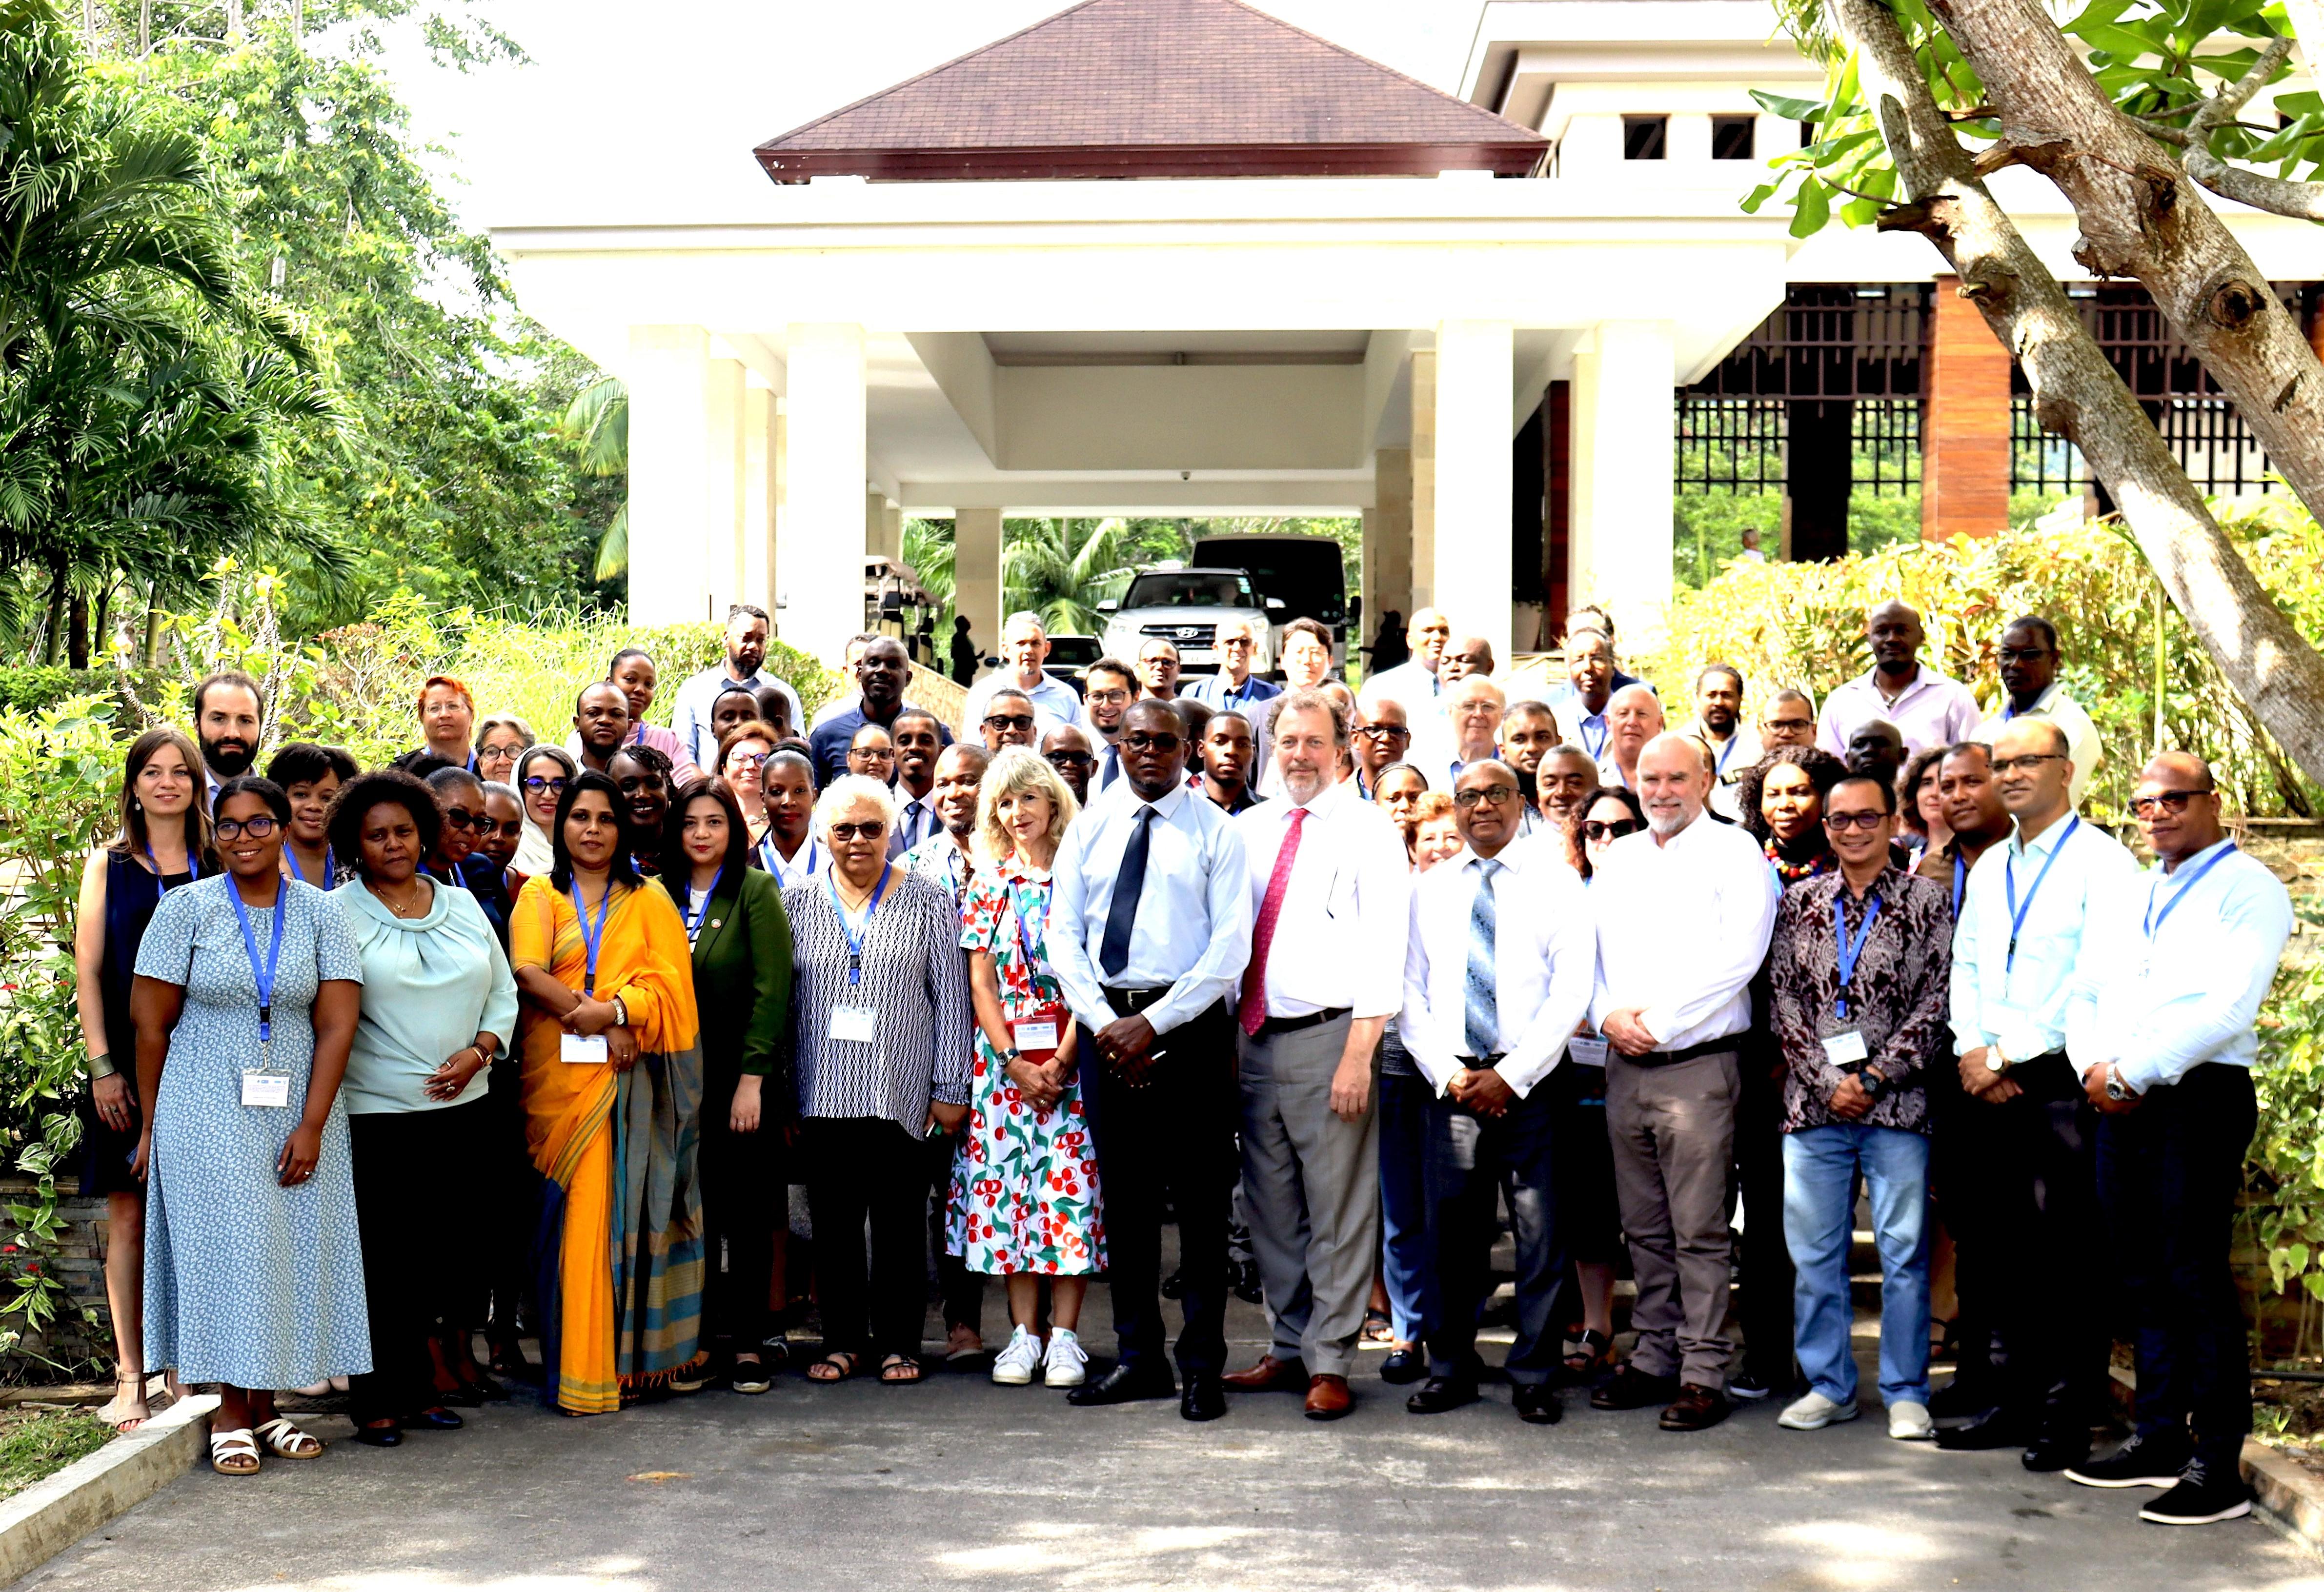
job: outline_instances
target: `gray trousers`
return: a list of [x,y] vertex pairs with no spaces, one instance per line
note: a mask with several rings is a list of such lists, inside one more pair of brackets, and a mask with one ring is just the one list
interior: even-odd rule
[[1271,1352],[1279,1359],[1300,1358],[1311,1375],[1348,1375],[1353,1364],[1379,1247],[1377,1054],[1373,1058],[1373,1097],[1356,1123],[1342,1122],[1330,1109],[1330,1085],[1346,1044],[1351,1018],[1343,1017],[1314,1027],[1260,1040],[1240,1035],[1243,1193],[1273,1334]]
[[1638,1338],[1630,1361],[1641,1373],[1722,1390],[1734,1345],[1726,1333],[1731,1277],[1730,1203],[1732,1154],[1740,1085],[1738,1053],[1727,1050],[1663,1066],[1642,1066],[1615,1052],[1609,1056],[1606,1083],[1608,1121],[1622,1224],[1632,1258],[1637,1293],[1631,1319]]

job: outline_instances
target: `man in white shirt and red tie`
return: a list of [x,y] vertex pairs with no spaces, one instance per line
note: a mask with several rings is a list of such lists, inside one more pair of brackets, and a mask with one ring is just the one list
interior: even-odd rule
[[1594,1025],[1609,1043],[1606,1101],[1623,1229],[1630,1247],[1637,1292],[1631,1318],[1639,1336],[1631,1357],[1592,1394],[1593,1409],[1631,1409],[1669,1400],[1659,1422],[1665,1431],[1696,1431],[1719,1423],[1731,1410],[1724,1385],[1733,1346],[1726,1332],[1732,1265],[1728,1204],[1742,1043],[1751,1023],[1750,981],[1765,960],[1781,893],[1761,850],[1740,828],[1703,816],[1711,777],[1696,742],[1668,732],[1648,742],[1637,759],[1638,791],[1649,829],[1616,841],[1596,865],[1591,891],[1599,957]]
[[1411,1413],[1437,1414],[1477,1398],[1476,1326],[1489,1288],[1497,1201],[1507,1188],[1516,1243],[1517,1336],[1504,1364],[1518,1416],[1531,1424],[1554,1423],[1563,1413],[1551,1379],[1559,1367],[1565,1313],[1558,1309],[1567,1264],[1554,1200],[1554,1090],[1543,1087],[1587,1012],[1594,985],[1595,950],[1587,892],[1557,845],[1517,840],[1525,805],[1514,770],[1491,759],[1464,766],[1453,785],[1454,819],[1465,847],[1417,879],[1398,1034],[1435,1096],[1428,1112],[1426,1182],[1434,1285],[1425,1292],[1429,1379],[1406,1402]]
[[1333,698],[1318,688],[1289,692],[1277,714],[1270,750],[1283,794],[1236,818],[1249,867],[1254,932],[1239,998],[1244,1200],[1272,1330],[1271,1348],[1254,1367],[1224,1378],[1230,1390],[1305,1392],[1309,1419],[1335,1420],[1353,1407],[1348,1386],[1379,1250],[1378,1135],[1373,1090],[1382,1031],[1399,1004],[1411,890],[1401,838],[1388,816],[1336,778],[1350,727]]

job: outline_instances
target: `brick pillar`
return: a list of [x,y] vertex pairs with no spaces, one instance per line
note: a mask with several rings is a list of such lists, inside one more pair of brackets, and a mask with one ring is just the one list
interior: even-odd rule
[[2011,356],[1988,328],[1975,304],[1958,296],[1959,278],[1944,274],[1935,279],[1927,357],[1927,386],[1923,421],[1923,534],[1925,541],[1942,541],[1959,534],[1990,537],[2007,526],[2011,452]]

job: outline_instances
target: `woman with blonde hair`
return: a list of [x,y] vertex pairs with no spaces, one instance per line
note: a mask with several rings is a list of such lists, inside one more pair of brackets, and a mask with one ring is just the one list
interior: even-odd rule
[[[1073,1387],[1084,1381],[1086,1357],[1076,1331],[1089,1275],[1102,1268],[1104,1235],[1096,1164],[1077,1072],[1083,1044],[1046,947],[1054,853],[1078,805],[1056,770],[1029,749],[1010,746],[993,757],[980,787],[974,844],[982,863],[968,884],[960,915],[976,1020],[969,1123],[957,1153],[948,1209],[947,1247],[973,1271],[1005,1277],[1013,1333],[994,1361],[993,1381],[1022,1386],[1043,1367],[1047,1386]],[[1052,1281],[1054,1328],[1046,1345],[1038,1335],[1040,1281]]]

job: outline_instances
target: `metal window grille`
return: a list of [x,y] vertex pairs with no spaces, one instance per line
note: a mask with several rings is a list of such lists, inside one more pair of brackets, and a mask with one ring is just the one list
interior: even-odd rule
[[1683,492],[1781,493],[1784,484],[1785,403],[1780,399],[1715,397],[1683,391],[1678,396],[1676,437],[1677,491]]

